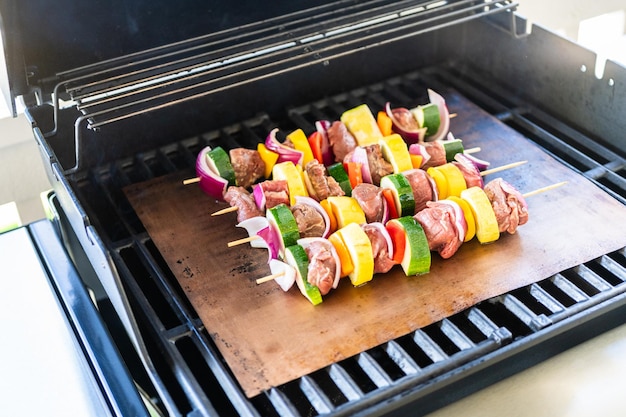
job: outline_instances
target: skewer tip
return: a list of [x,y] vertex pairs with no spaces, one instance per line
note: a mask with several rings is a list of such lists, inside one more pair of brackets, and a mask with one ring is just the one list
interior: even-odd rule
[[196,178],[190,178],[183,180],[183,185],[188,185],[196,183],[200,181],[200,178],[198,177],[194,177]]
[[522,197],[527,198],[541,193],[555,189],[565,185],[569,182],[567,181],[564,181],[557,183],[540,188],[523,194]]

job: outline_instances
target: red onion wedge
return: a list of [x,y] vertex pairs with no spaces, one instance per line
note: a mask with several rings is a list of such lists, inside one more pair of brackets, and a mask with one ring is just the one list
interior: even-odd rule
[[259,209],[259,210],[264,211],[266,207],[266,199],[265,194],[260,184],[257,184],[253,185],[253,194],[252,192],[256,204]]
[[200,178],[199,185],[202,191],[214,198],[222,201],[228,185],[228,181],[226,179],[222,178],[209,167],[206,158],[206,153],[212,149],[209,145],[199,152],[196,161],[196,175]]
[[258,235],[261,239],[257,239],[250,241],[251,247],[268,249],[268,261],[272,259],[277,259],[279,256],[279,249],[280,245],[277,239],[276,234],[273,228],[269,227],[269,223],[266,217],[259,216],[255,216],[239,223],[235,226],[246,229],[248,236]]
[[314,242],[319,242],[329,251],[335,262],[335,274],[332,287],[336,289],[339,283],[341,276],[341,266],[340,259],[334,247],[329,240],[323,238],[313,237],[308,238],[302,238],[297,241],[298,244],[302,246],[305,250]]
[[372,183],[372,178],[370,170],[367,156],[367,152],[365,148],[358,145],[354,150],[351,158],[352,162],[356,162],[361,164],[361,172],[363,181],[367,183]]
[[463,154],[464,156],[474,164],[479,171],[483,171],[487,169],[490,165],[490,162],[480,159],[470,154]]
[[483,178],[480,174],[480,170],[468,155],[459,153],[454,156],[454,159],[465,167],[470,171],[473,171],[477,178],[478,178],[479,182],[478,187],[483,188],[484,186],[484,182]]
[[450,121],[449,112],[446,105],[445,100],[441,95],[430,89],[428,89],[428,93],[430,102],[436,104],[439,110],[440,116],[440,125],[438,131],[434,134],[427,137],[428,141],[434,141],[442,139],[446,136],[449,130],[450,126]]
[[256,234],[264,241],[268,250],[268,260],[270,261],[273,259],[278,259],[280,254],[281,242],[273,226],[269,226],[259,230]]
[[295,268],[281,261],[276,259],[272,259],[269,263],[270,271],[271,269],[272,274],[281,274],[273,280],[280,286],[282,290],[286,292],[292,287],[295,282],[296,278],[296,273]]
[[420,143],[414,143],[409,146],[408,151],[409,149],[409,154],[418,155],[422,157],[422,161],[421,166],[423,166],[430,160],[431,156],[424,145]]
[[[268,221],[266,217],[259,216],[255,216],[238,223],[236,226],[242,228],[246,230],[249,236],[257,235],[260,230],[269,226]],[[267,248],[267,243],[262,239],[257,239],[250,241],[250,246],[257,248]]]
[[328,214],[320,204],[314,199],[310,197],[300,196],[296,196],[295,199],[296,203],[308,205],[318,212],[322,217],[325,223],[325,230],[322,236],[323,238],[327,238],[330,234],[330,220]]
[[277,164],[282,162],[289,161],[293,162],[295,166],[296,165],[302,165],[303,157],[303,152],[297,150],[284,145],[285,144],[280,143],[276,137],[276,133],[279,131],[277,127],[270,132],[266,138],[265,143],[266,148],[278,154]]
[[390,104],[388,101],[385,106],[385,110],[388,117],[392,120],[393,126],[393,130],[402,136],[407,143],[410,144],[423,141],[426,133],[426,128],[420,128],[412,113],[407,108],[400,108],[392,109]]

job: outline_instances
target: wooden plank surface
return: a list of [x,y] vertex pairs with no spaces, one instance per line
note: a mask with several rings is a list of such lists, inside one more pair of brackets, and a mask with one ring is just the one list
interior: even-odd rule
[[207,197],[195,186],[183,186],[181,181],[194,172],[179,173],[130,186],[125,191],[138,216],[187,295],[245,393],[251,397],[271,387],[282,384],[435,322],[484,300],[543,279],[563,270],[626,246],[626,208],[581,176],[562,166],[531,142],[454,92],[445,93],[450,111],[459,114],[452,122],[451,130],[468,147],[481,146],[480,157],[492,162],[492,167],[527,159],[526,165],[498,174],[524,193],[565,179],[570,182],[564,187],[529,198],[530,221],[514,235],[504,235],[494,244],[481,245],[474,241],[464,244],[452,258],[444,261],[434,254],[431,272],[424,276],[406,278],[399,265],[386,274],[377,276],[367,285],[354,289],[347,278],[317,306],[312,306],[294,287],[286,294],[272,282],[257,286],[255,280],[269,273],[266,251],[243,246],[228,249],[227,242],[244,237],[246,232],[235,227],[236,213],[211,218],[210,213],[226,206]]

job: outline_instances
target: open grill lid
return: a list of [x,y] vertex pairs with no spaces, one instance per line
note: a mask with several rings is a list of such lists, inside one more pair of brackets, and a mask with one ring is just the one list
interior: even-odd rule
[[[142,63],[149,62],[149,77],[164,69],[171,70],[171,61],[194,60],[202,54],[207,55],[207,64],[220,59],[240,63],[260,50],[274,47],[274,42],[288,46],[289,56],[299,56],[310,63],[325,54],[328,48],[337,49],[331,56],[359,50],[365,45],[373,45],[491,14],[514,10],[517,4],[511,1],[435,0],[358,1],[352,0],[328,1],[274,1],[271,8],[254,1],[232,2],[211,2],[192,0],[177,3],[147,0],[78,2],[63,0],[51,4],[43,0],[24,2],[5,0],[0,2],[4,46],[9,83],[3,87],[9,100],[23,95],[28,107],[48,101],[61,82],[72,82],[94,76],[109,80],[105,75],[115,74],[118,80],[139,70],[144,75],[146,68]],[[66,92],[59,88],[62,99],[68,99]],[[116,87],[108,81],[106,88]],[[285,56],[276,56],[275,60],[282,60]]]

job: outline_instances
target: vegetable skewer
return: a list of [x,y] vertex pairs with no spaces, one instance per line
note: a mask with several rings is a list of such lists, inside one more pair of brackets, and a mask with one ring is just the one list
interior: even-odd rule
[[[396,229],[396,235],[392,239],[394,247],[389,249],[389,257],[394,259],[394,264],[398,264],[402,263],[403,268],[407,276],[424,273],[428,272],[430,261],[423,260],[419,261],[410,257],[407,258],[407,254],[404,245],[408,245],[409,240],[403,240],[402,236],[397,235],[399,229],[397,225],[402,223],[408,226],[412,224],[409,220],[412,217],[404,217],[394,226],[391,221],[386,229],[392,230]],[[530,197],[559,187],[565,185],[568,181],[564,181],[559,183],[554,184],[544,187],[522,194],[523,197]],[[258,284],[271,281],[277,277],[282,276],[282,273],[273,274],[257,279]],[[337,241],[332,236],[330,241],[335,245]],[[399,243],[403,243],[403,248],[396,247]],[[360,278],[367,282],[371,277]],[[399,253],[397,252],[404,252],[404,254]],[[339,244],[341,247],[341,239]],[[419,259],[424,259],[423,256]],[[351,262],[348,258],[349,264]],[[423,265],[420,267],[416,265]],[[493,202],[491,204],[497,204]],[[424,227],[428,227],[426,224]],[[352,228],[356,226],[355,224]]]

